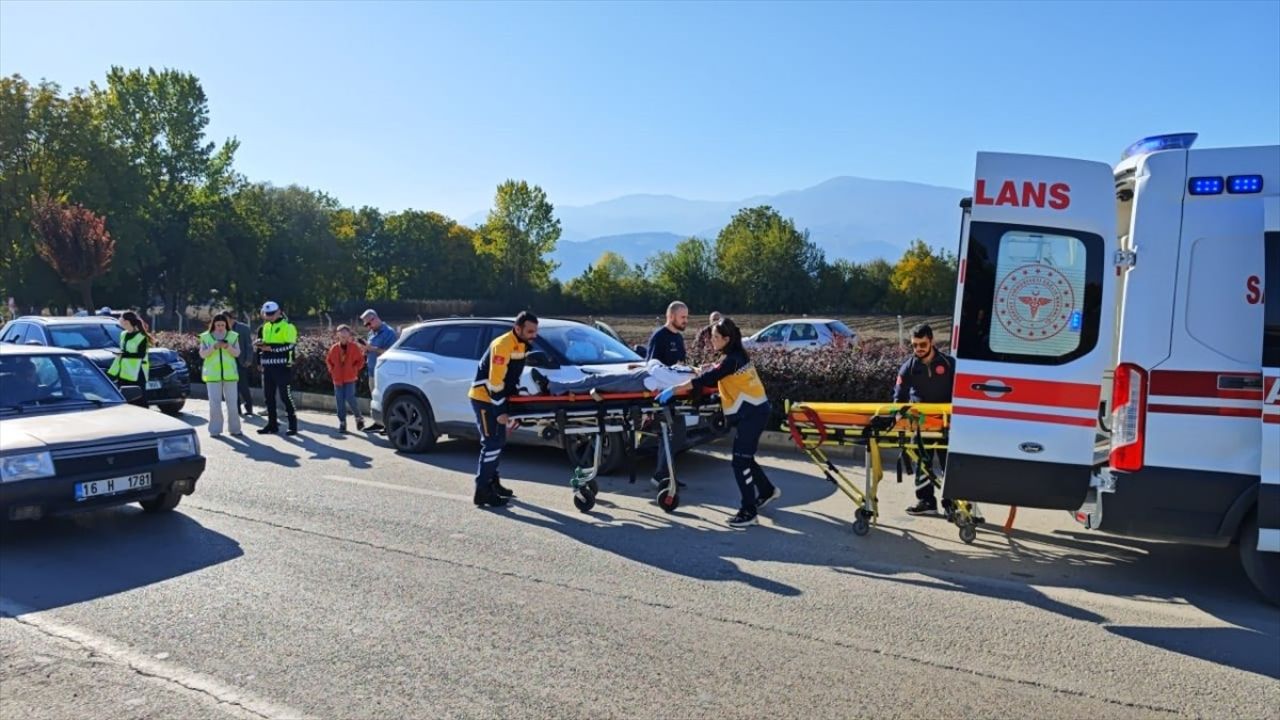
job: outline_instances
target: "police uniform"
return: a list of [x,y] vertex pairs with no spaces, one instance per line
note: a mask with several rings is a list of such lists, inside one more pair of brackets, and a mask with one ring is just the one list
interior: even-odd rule
[[[895,403],[952,403],[955,363],[954,358],[935,349],[933,357],[928,363],[913,354],[901,367],[897,376],[893,397]],[[932,481],[927,477],[917,477],[916,499],[936,504],[935,489]],[[940,466],[945,468],[946,450],[938,450],[937,457]]]
[[765,389],[753,364],[743,351],[729,352],[722,360],[691,381],[696,398],[706,387],[716,386],[725,418],[735,427],[731,464],[741,495],[741,506],[738,517],[744,520],[753,521],[761,501],[770,501],[778,495],[777,491],[755,459],[760,437],[767,426],[770,414],[770,406]]
[[279,320],[264,323],[258,330],[258,337],[262,342],[260,349],[260,363],[263,373],[263,385],[269,422],[259,432],[265,434],[279,431],[276,397],[279,396],[286,409],[289,434],[297,434],[297,417],[291,390],[292,372],[297,334],[297,328],[282,315]]
[[481,441],[481,448],[476,477],[476,504],[502,504],[490,501],[498,491],[498,477],[501,452],[506,442],[507,427],[497,421],[497,417],[507,412],[507,398],[517,393],[529,346],[516,336],[513,329],[493,340],[478,365],[475,379],[468,394],[474,411]]

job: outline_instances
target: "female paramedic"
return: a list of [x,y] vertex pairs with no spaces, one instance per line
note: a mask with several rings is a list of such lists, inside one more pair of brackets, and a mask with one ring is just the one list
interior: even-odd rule
[[133,311],[124,312],[119,321],[123,331],[120,337],[120,354],[116,357],[106,373],[121,387],[132,385],[138,386],[144,392],[136,404],[146,407],[147,403],[145,396],[146,385],[149,372],[148,352],[152,339],[140,317]]
[[743,346],[741,331],[731,319],[723,318],[713,326],[711,337],[712,348],[720,355],[720,361],[689,381],[660,393],[657,399],[660,404],[669,404],[679,394],[691,391],[700,393],[706,387],[716,384],[725,417],[736,430],[732,454],[732,467],[742,498],[740,511],[727,522],[729,527],[738,529],[757,524],[757,510],[781,497],[781,491],[770,482],[755,457],[761,435],[768,423],[770,407],[763,385]]

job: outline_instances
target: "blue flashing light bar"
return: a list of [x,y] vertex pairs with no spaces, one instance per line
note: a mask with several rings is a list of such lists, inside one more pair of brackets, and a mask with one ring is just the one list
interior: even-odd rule
[[1235,176],[1230,176],[1227,180],[1227,192],[1234,194],[1252,194],[1261,192],[1263,185],[1263,177],[1260,175],[1239,175]]
[[1189,194],[1194,196],[1205,195],[1214,195],[1221,194],[1224,189],[1224,182],[1222,177],[1194,177],[1189,179],[1188,184],[1188,190]]
[[1151,136],[1138,141],[1129,146],[1122,154],[1121,160],[1137,155],[1151,153],[1164,150],[1189,149],[1198,137],[1198,133],[1178,133],[1162,135]]

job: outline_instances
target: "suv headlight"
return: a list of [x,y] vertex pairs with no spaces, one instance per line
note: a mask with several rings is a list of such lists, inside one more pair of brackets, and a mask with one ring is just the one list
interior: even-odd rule
[[164,437],[160,439],[158,447],[158,460],[163,461],[198,455],[198,444],[194,433]]
[[0,458],[0,482],[11,482],[53,476],[55,472],[51,454],[47,452],[34,453],[8,456]]

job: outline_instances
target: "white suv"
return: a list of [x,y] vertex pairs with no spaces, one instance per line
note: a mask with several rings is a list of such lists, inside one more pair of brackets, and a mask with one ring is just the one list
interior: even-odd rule
[[[474,439],[478,437],[474,414],[468,395],[479,361],[493,339],[510,330],[513,319],[489,318],[457,318],[427,321],[405,329],[396,344],[377,360],[372,407],[373,419],[385,425],[390,442],[400,452],[417,453],[429,451],[441,436]],[[617,370],[629,364],[642,362],[642,358],[612,335],[578,322],[543,318],[539,324],[539,336],[527,360],[520,386],[530,393],[538,393],[529,373],[534,367],[575,370],[584,374]],[[563,447],[576,466],[590,462],[592,449],[590,436],[576,435],[566,438],[521,427],[510,436],[511,443]],[[626,457],[620,432],[606,437],[601,472],[617,471]],[[685,428],[676,439],[676,449],[685,449],[712,438],[711,423],[701,422]],[[642,449],[652,453],[651,446],[642,445]]]

